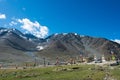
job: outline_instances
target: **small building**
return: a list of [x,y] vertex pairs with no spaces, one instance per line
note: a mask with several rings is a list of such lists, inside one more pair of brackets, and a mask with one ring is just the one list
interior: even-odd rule
[[103,54],[101,58],[103,63],[104,62],[106,61],[104,55]]

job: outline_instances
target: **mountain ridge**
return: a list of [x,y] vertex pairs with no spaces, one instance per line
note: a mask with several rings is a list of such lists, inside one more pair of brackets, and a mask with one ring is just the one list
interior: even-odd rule
[[[54,34],[47,37],[43,39],[42,38],[38,38],[34,36],[31,34],[24,34],[18,30],[14,29],[0,28],[0,55],[2,55],[0,58],[0,62],[3,61],[9,62],[11,59],[11,62],[19,62],[30,61],[34,61],[34,57],[29,55],[26,55],[26,53],[31,53],[35,56],[41,60],[41,59],[46,58],[46,62],[47,61],[55,62],[57,56],[59,56],[62,61],[64,61],[71,57],[75,57],[81,55],[88,57],[86,56],[94,56],[92,55],[100,56],[105,55],[106,59],[110,56],[111,56],[111,50],[116,55],[119,57],[120,57],[120,44],[117,43],[109,40],[105,38],[98,38],[89,36],[81,35],[80,35],[76,33],[68,33]],[[9,58],[5,58],[9,56]],[[16,56],[19,55],[21,56]],[[21,58],[24,57],[26,58]]]

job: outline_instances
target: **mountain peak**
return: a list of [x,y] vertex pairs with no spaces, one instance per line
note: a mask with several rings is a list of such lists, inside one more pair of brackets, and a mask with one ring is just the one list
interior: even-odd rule
[[[49,58],[51,60],[57,60],[55,59],[58,55],[59,56],[63,59],[67,59],[69,57],[75,57],[80,55],[81,54],[85,56],[94,56],[92,55],[96,54],[96,56],[100,56],[104,54],[107,59],[111,54],[111,50],[116,55],[119,57],[120,57],[120,44],[118,44],[109,40],[102,38],[97,38],[89,36],[81,35],[80,35],[77,33],[58,33],[51,35],[44,39],[37,38],[31,34],[24,34],[18,30],[16,29],[11,28],[11,29],[4,28],[0,28],[0,54],[4,55],[3,54],[3,53],[12,55],[11,58],[12,60],[13,52],[16,56],[17,54],[17,52],[22,51],[24,53],[29,52],[33,52],[37,53],[35,55],[39,57],[43,56],[47,59]],[[4,57],[6,57],[7,56],[5,54]],[[8,58],[4,58],[6,59]]]
[[49,36],[45,39],[53,39],[51,38],[56,39],[61,39],[65,38],[70,39],[68,38],[73,38],[80,37],[78,38],[86,37],[84,35],[80,35],[77,33],[56,33],[54,34]]

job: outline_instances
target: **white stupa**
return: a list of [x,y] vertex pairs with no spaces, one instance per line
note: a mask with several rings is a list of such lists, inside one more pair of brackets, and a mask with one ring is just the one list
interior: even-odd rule
[[105,62],[106,61],[104,56],[103,54],[101,60],[102,58],[102,62]]
[[96,63],[97,59],[96,55],[94,55],[94,56],[94,60]]

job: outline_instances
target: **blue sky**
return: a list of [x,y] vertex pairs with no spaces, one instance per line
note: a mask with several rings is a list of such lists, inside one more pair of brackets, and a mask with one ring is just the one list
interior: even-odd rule
[[[39,37],[43,37],[54,33],[60,33],[75,32],[79,34],[92,36],[99,37],[103,37],[109,39],[120,39],[120,0],[0,0],[0,15],[5,15],[5,17],[1,16],[0,21],[0,26],[3,27],[9,27],[16,28],[24,32],[30,32]],[[30,28],[28,27],[25,26],[30,26]],[[30,29],[31,27],[31,31]]]

